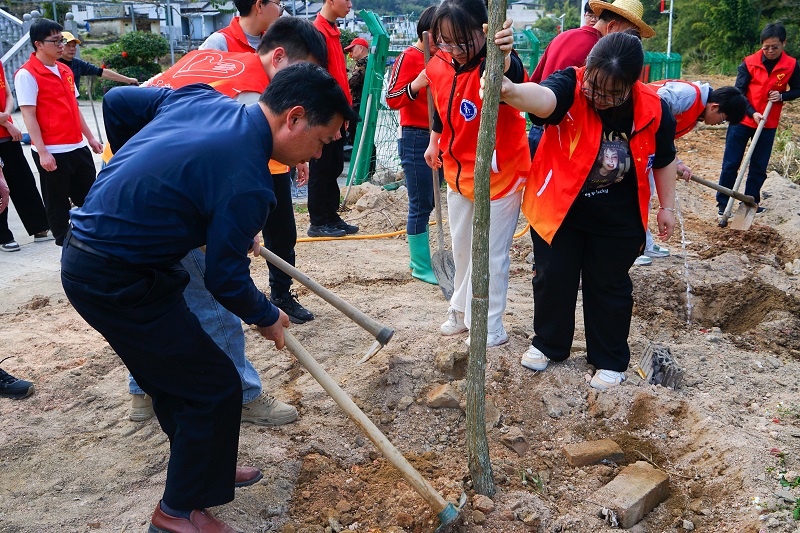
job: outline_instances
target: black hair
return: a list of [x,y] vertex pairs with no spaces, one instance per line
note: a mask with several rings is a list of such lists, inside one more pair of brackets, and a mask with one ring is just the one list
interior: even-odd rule
[[644,54],[641,42],[637,37],[624,32],[615,32],[602,37],[592,49],[587,58],[584,79],[594,86],[606,87],[608,91],[621,94],[629,91],[639,79],[644,63]]
[[240,16],[248,16],[252,10],[252,6],[258,1],[256,0],[234,0],[234,3]]
[[32,46],[36,49],[35,42],[43,42],[45,38],[49,37],[56,33],[60,34],[63,30],[63,27],[55,21],[45,18],[39,18],[30,26],[29,35]]
[[786,41],[787,36],[785,27],[781,21],[775,21],[777,22],[770,23],[765,26],[761,32],[760,36],[760,40],[762,43],[766,40],[772,38],[777,38],[782,43]]
[[634,23],[623,16],[609,9],[604,9],[598,17],[598,19],[607,23],[612,21],[616,21],[620,23],[625,23],[632,24]]
[[422,41],[423,39],[423,33],[431,30],[432,24],[436,11],[436,6],[429,6],[421,14],[417,24],[417,32],[419,40]]
[[284,48],[288,59],[293,62],[305,60],[310,57],[321,67],[327,68],[327,47],[323,35],[308,21],[301,17],[279,17],[264,34],[257,49],[257,53],[263,55],[279,47]]
[[725,86],[714,90],[708,96],[707,103],[719,103],[719,113],[724,114],[729,124],[734,125],[738,124],[744,119],[748,105],[748,101],[742,92],[734,86]]
[[358,122],[360,118],[357,112],[353,110],[338,82],[324,69],[307,61],[285,67],[275,75],[260,99],[272,113],[279,114],[296,106],[304,107],[309,126],[326,125],[337,115],[341,115],[345,121]]
[[583,14],[584,12],[584,14],[588,13],[595,14],[588,1],[587,1],[584,6]]
[[488,23],[488,13],[486,5],[483,0],[444,0],[436,10],[431,26],[431,32],[434,36],[436,41],[440,40],[443,21],[448,21],[456,43],[469,43],[474,44],[474,31],[483,31],[483,24]]

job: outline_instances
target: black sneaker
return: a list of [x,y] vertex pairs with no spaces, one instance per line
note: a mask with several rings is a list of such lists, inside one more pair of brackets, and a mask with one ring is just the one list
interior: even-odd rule
[[358,226],[348,224],[342,220],[331,225],[335,228],[342,230],[344,230],[346,234],[354,234],[358,232],[359,228]]
[[34,385],[30,382],[16,378],[0,368],[0,397],[5,397],[15,399],[22,399],[34,393]]
[[346,235],[346,231],[335,226],[330,224],[324,225],[311,225],[306,233],[310,237],[341,237]]
[[758,206],[756,210],[756,214],[759,214],[764,212],[768,209],[766,207]]
[[274,305],[282,310],[287,314],[290,321],[295,324],[302,324],[314,319],[314,315],[306,309],[299,303],[296,292],[291,291],[281,296],[271,295],[270,300]]

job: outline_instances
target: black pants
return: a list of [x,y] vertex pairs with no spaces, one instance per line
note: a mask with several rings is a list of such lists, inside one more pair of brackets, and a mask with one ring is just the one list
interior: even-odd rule
[[337,180],[342,173],[344,166],[343,148],[345,143],[344,130],[342,130],[343,138],[323,146],[321,158],[309,161],[308,206],[310,224],[315,226],[339,223],[341,219],[338,214],[338,210],[340,203],[340,190]]
[[33,158],[40,175],[41,188],[49,226],[58,245],[62,244],[69,225],[69,212],[72,204],[79,207],[83,205],[85,198],[95,179],[96,173],[91,151],[88,146],[65,153],[54,154],[57,167],[55,171],[51,172],[45,170],[41,167],[39,155],[36,151],[32,151]]
[[163,430],[170,439],[170,455],[163,499],[169,507],[185,511],[220,505],[233,500],[242,398],[242,384],[233,363],[203,330],[196,316],[188,310],[182,294],[190,276],[178,263],[157,268],[137,267],[101,257],[77,248],[74,239],[68,233],[62,254],[62,283],[66,294],[76,311],[95,329],[103,335],[127,367],[141,388],[153,398],[153,407]]
[[552,360],[559,361],[568,359],[573,338],[578,287],[582,277],[582,287],[585,331],[587,346],[588,362],[597,368],[622,372],[627,369],[630,358],[630,350],[627,342],[633,308],[632,285],[628,271],[644,246],[644,229],[638,237],[608,237],[570,228],[561,225],[550,246],[532,228],[531,233],[536,271],[533,281],[534,303],[534,336],[532,344]]
[[[285,261],[293,266],[295,265],[295,250],[297,235],[291,192],[291,175],[287,173],[273,175],[273,188],[277,201],[276,208],[270,211],[262,232],[266,248]],[[267,261],[269,272],[269,282],[272,295],[283,296],[289,292],[292,284],[292,277]]]
[[[45,209],[39,192],[36,186],[35,178],[24,155],[20,142],[14,141],[0,142],[0,156],[4,163],[3,173],[10,190],[10,197],[23,224],[29,235],[43,232],[49,229]],[[8,208],[0,214],[0,245],[14,240],[14,236],[8,227]]]

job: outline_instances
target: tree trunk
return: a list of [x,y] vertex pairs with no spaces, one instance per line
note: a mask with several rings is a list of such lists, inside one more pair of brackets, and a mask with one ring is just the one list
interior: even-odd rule
[[466,420],[468,465],[476,492],[490,497],[494,495],[495,489],[486,433],[485,408],[485,381],[489,272],[489,268],[490,178],[491,162],[496,140],[496,129],[500,90],[503,73],[504,58],[502,52],[494,43],[494,34],[502,28],[506,11],[506,0],[489,0],[489,26],[487,38],[486,80],[476,154],[472,254],[472,315],[470,329],[470,353],[467,373],[466,396]]

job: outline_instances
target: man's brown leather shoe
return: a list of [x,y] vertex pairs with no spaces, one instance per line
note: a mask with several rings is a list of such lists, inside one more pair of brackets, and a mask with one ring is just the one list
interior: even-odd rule
[[162,511],[159,502],[152,516],[148,533],[238,533],[237,531],[215,517],[209,512],[205,510],[196,510],[192,511],[189,519],[185,519],[171,516]]
[[245,487],[254,484],[263,478],[263,474],[259,469],[252,467],[240,467],[236,466],[235,487]]

